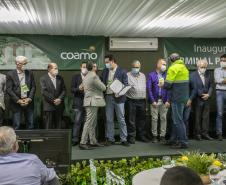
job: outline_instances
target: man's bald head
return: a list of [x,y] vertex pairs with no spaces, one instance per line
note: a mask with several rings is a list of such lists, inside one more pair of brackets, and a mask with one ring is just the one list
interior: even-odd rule
[[58,67],[56,63],[49,63],[47,68],[49,73],[54,77],[58,74]]

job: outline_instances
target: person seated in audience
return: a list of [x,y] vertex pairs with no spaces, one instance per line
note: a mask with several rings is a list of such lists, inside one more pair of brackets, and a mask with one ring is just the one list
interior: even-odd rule
[[21,153],[17,153],[19,147],[17,137],[15,131],[11,127],[3,126],[0,129],[0,184],[9,185],[44,185],[42,184],[49,185],[58,185],[60,184],[54,169],[52,168],[48,169],[37,156],[33,154]]
[[164,174],[161,180],[160,185],[204,185],[199,175],[195,173],[192,169],[185,167],[179,166],[177,166],[167,170]]

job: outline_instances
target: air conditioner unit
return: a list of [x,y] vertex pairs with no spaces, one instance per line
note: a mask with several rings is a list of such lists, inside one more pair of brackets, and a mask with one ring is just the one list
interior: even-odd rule
[[109,41],[109,50],[112,51],[154,51],[158,50],[158,38],[110,38]]

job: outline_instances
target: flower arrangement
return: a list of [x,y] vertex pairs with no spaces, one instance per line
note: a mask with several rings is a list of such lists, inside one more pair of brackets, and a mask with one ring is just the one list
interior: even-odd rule
[[217,157],[216,154],[210,154],[210,155],[202,153],[196,152],[188,152],[183,154],[181,154],[183,155],[176,160],[176,165],[179,165],[186,166],[192,169],[197,173],[200,175],[208,175],[209,171],[209,168],[212,166],[216,166],[220,168],[221,169],[223,169],[223,165]]

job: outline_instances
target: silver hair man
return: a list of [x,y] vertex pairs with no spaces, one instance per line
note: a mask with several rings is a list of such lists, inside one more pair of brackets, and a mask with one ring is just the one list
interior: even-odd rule
[[11,127],[3,126],[1,127],[0,128],[0,155],[8,154],[9,153],[13,152],[17,152],[18,148],[18,145],[16,136],[15,132]]
[[21,63],[26,64],[28,60],[27,59],[25,56],[17,56],[15,59],[16,64]]
[[205,66],[209,65],[208,64],[207,60],[203,59],[202,60],[198,60],[196,64],[197,66],[198,67]]

